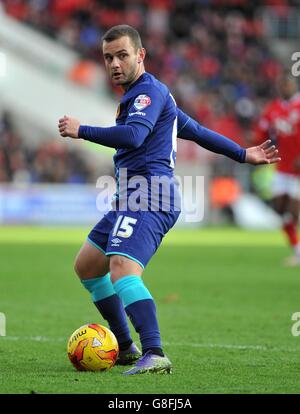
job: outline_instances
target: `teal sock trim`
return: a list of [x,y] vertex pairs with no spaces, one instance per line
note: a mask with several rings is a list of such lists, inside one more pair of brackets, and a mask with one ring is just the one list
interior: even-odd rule
[[145,286],[141,277],[133,275],[129,275],[123,277],[115,282],[113,286],[116,292],[123,302],[125,308],[126,307],[135,302],[146,299],[153,299],[149,291]]
[[99,250],[104,254],[106,254],[106,253],[103,249],[90,239],[88,238],[87,237],[87,242],[88,242]]
[[116,294],[112,283],[110,278],[110,274],[109,273],[102,277],[95,277],[97,278],[83,280],[81,281],[84,286],[91,294],[91,295],[93,302],[97,302],[98,301],[106,298],[115,294]]

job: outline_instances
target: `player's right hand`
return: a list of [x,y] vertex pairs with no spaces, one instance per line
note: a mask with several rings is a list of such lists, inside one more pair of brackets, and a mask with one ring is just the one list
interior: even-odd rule
[[63,137],[79,138],[78,136],[79,126],[80,128],[80,123],[77,119],[69,117],[65,115],[64,117],[59,119],[58,127],[60,135]]

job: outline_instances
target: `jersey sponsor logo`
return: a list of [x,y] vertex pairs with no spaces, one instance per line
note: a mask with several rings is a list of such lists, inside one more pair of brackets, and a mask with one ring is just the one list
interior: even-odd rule
[[139,111],[140,111],[150,105],[151,105],[151,99],[148,95],[142,94],[138,96],[137,96],[134,102],[134,107]]
[[119,244],[122,243],[122,239],[121,241],[119,238],[115,238],[111,240],[111,246],[114,247],[119,247]]
[[129,113],[129,116],[137,115],[146,116],[146,113],[145,112],[137,111],[138,112]]

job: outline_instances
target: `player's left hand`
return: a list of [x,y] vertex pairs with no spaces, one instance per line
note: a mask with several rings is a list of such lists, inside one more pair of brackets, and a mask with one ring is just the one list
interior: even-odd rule
[[271,140],[267,140],[260,145],[252,147],[250,147],[246,149],[246,157],[245,162],[255,165],[266,164],[272,164],[281,161],[281,159],[278,155],[278,151],[275,145],[271,145]]
[[65,115],[64,117],[59,119],[58,127],[60,135],[63,137],[79,138],[78,136],[79,126],[80,128],[80,123],[77,119],[69,117]]

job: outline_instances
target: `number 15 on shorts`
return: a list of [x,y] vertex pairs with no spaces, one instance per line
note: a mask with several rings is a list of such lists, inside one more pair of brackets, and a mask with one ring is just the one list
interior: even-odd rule
[[120,215],[118,218],[114,227],[112,237],[116,236],[125,238],[129,238],[132,235],[133,231],[133,226],[137,223],[137,219],[127,216]]

